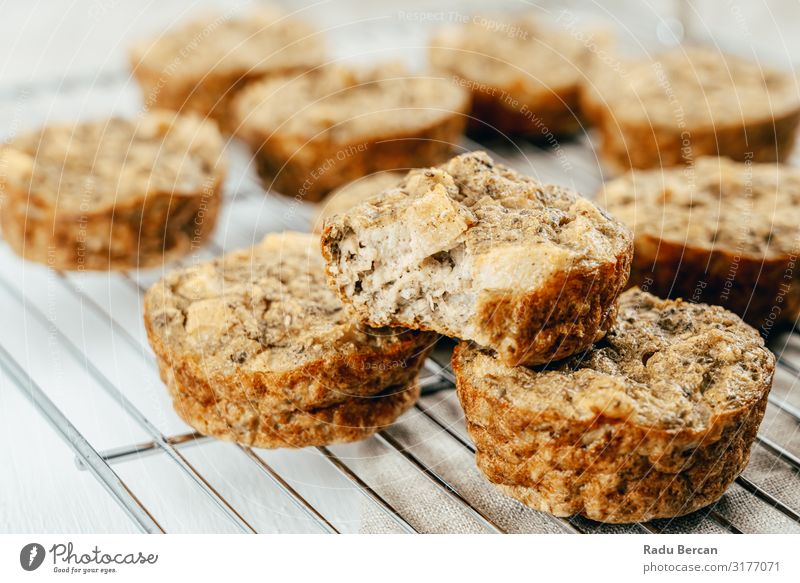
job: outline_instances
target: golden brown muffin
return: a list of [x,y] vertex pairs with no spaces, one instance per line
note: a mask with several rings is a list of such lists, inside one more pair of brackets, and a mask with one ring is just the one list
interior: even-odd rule
[[453,76],[472,93],[472,131],[483,132],[491,129],[507,134],[521,134],[542,138],[550,134],[561,135],[579,130],[578,99],[582,76],[589,57],[588,51],[583,44],[565,32],[524,15],[511,18],[505,17],[474,16],[467,23],[446,26],[433,36],[429,53],[432,68]]
[[198,431],[260,447],[303,446],[352,440],[364,437],[394,420],[413,403],[418,392],[414,379],[435,339],[427,334],[412,331],[362,328],[326,285],[318,238],[303,233],[268,234],[260,244],[199,265],[175,271],[154,285],[145,296],[145,324],[164,379],[172,394],[176,411]]
[[792,75],[709,48],[683,46],[666,51],[655,58],[627,64],[623,74],[598,67],[581,93],[581,105],[587,116],[597,127],[602,139],[601,153],[606,162],[617,169],[664,167],[690,162],[702,156],[719,155],[742,161],[747,160],[765,162],[785,159],[792,149],[800,116],[800,96],[796,79]]
[[634,171],[605,185],[596,200],[634,231],[634,256],[630,282],[662,297],[678,297],[720,305],[736,313],[766,334],[781,322],[794,322],[800,315],[800,270],[795,268],[800,246],[800,170],[777,164],[744,164],[721,158],[700,158],[693,168],[644,171]]
[[579,514],[601,522],[633,522],[684,515],[717,500],[748,462],[751,447],[766,406],[774,369],[774,357],[765,347],[760,335],[736,316],[719,307],[660,299],[634,288],[621,295],[617,323],[594,348],[561,362],[539,369],[506,366],[492,352],[461,342],[452,356],[458,395],[464,408],[468,429],[476,444],[478,467],[503,491],[531,507],[560,516]]
[[614,321],[617,297],[627,283],[632,252],[632,236],[626,227],[574,192],[558,186],[543,184],[492,161],[484,152],[460,155],[440,167],[411,171],[399,186],[327,220],[321,239],[330,283],[366,324],[377,326],[395,326],[434,331],[447,336],[471,340],[496,350],[507,364],[537,364],[568,356],[600,339]]
[[295,198],[316,201],[333,189],[364,176],[380,171],[428,166],[445,160],[459,141],[465,125],[470,96],[450,80],[434,77],[411,76],[403,67],[387,64],[370,69],[354,69],[338,66],[326,67],[295,78],[272,79],[249,87],[237,100],[238,134],[250,147],[266,187]]
[[225,131],[235,131],[230,114],[231,102],[238,92],[249,83],[274,75],[298,74],[323,64],[326,57],[323,39],[312,26],[301,20],[287,16],[277,9],[263,7],[253,12],[239,15],[210,15],[196,19],[136,44],[131,49],[129,58],[133,73],[142,90],[147,109],[158,107],[181,112],[187,111],[215,119]]
[[208,239],[216,222],[224,176],[223,143],[215,124],[190,115],[178,116],[171,112],[152,112],[136,120],[112,119],[66,125],[54,125],[17,137],[0,150],[0,164],[6,168],[0,187],[6,194],[1,220],[4,237],[15,252],[26,258],[59,269],[91,270],[124,269],[154,266],[198,248]]

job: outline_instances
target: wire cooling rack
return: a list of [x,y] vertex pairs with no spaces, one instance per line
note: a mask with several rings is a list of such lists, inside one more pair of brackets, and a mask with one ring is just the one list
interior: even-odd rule
[[[100,400],[112,403],[100,425],[121,428],[114,447],[100,447],[101,439],[88,437],[52,398],[52,388],[30,354],[37,344],[36,335],[25,333],[25,342],[0,342],[0,367],[75,453],[75,472],[90,472],[142,532],[155,533],[177,530],[220,532],[392,532],[699,533],[800,532],[800,392],[796,389],[800,367],[800,335],[790,331],[772,340],[771,347],[779,360],[775,383],[749,466],[718,503],[682,518],[629,525],[605,525],[578,517],[559,518],[533,511],[496,492],[474,467],[473,451],[455,395],[447,345],[427,361],[421,377],[423,397],[399,422],[361,443],[275,452],[215,441],[190,430],[172,414],[141,326],[141,300],[145,288],[176,263],[156,272],[89,274],[55,272],[20,260],[3,244],[0,250],[0,294],[26,326],[38,327],[50,348],[65,357],[51,365],[59,370],[77,367],[83,380],[77,399],[88,405]],[[225,205],[212,243],[188,261],[202,260],[250,244],[271,229],[308,227],[309,208],[263,191],[248,170],[249,157],[234,144],[229,153],[231,176],[226,186]],[[480,145],[465,139],[463,149],[487,149],[495,158],[543,180],[565,183],[590,196],[603,179],[587,137],[578,141],[540,147],[531,143]],[[86,90],[115,92],[128,83],[127,72],[88,78],[72,78],[1,93],[0,101],[10,102],[15,96],[60,95]],[[170,528],[154,508],[179,508],[191,499],[205,499],[205,505],[192,502],[194,520]],[[159,472],[147,466],[158,459],[163,463]]]

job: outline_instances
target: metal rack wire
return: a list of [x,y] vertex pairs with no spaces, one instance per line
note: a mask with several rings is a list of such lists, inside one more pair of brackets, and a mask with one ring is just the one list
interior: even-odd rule
[[[47,393],[4,345],[0,345],[0,366],[74,451],[78,470],[91,472],[141,531],[154,534],[166,530],[113,466],[152,455],[165,456],[238,532],[253,533],[258,530],[247,517],[247,510],[236,506],[184,454],[187,448],[201,448],[213,441],[195,432],[165,435],[101,369],[83,349],[55,325],[41,307],[27,300],[11,275],[0,271],[0,286],[34,320],[51,330],[57,343],[77,362],[81,364],[100,389],[147,435],[149,440],[99,452],[50,398]],[[800,499],[791,498],[791,489],[800,493],[800,445],[794,436],[800,425],[800,396],[794,388],[800,372],[800,360],[793,361],[786,347],[800,347],[800,334],[793,332],[778,339],[773,348],[778,356],[778,366],[791,381],[782,383],[769,399],[768,414],[791,424],[793,432],[778,432],[765,422],[752,455],[771,467],[784,469],[790,476],[790,488],[781,488],[747,469],[732,488],[741,488],[743,496],[724,497],[720,503],[684,518],[620,527],[599,524],[579,517],[567,518],[538,515],[547,532],[577,533],[596,532],[638,532],[642,533],[710,531],[736,533],[758,530],[787,530],[787,524],[800,531]],[[453,474],[440,470],[437,463],[418,454],[410,444],[389,427],[371,438],[449,500],[455,509],[477,525],[477,530],[492,533],[526,530],[513,522],[513,516],[534,512],[519,505],[513,506],[512,519],[498,516],[496,509],[457,483]],[[441,358],[427,360],[421,382],[425,396],[416,404],[413,412],[428,422],[429,428],[443,436],[454,450],[471,457],[475,450],[460,421],[444,417],[431,402],[429,396],[453,389],[453,376]],[[316,447],[316,455],[346,481],[372,509],[393,524],[401,532],[413,533],[429,530],[429,526],[409,516],[409,512],[328,447]],[[572,158],[569,172],[563,171],[553,152],[528,143],[493,155],[512,166],[564,172],[565,181],[580,182],[585,190],[601,180],[596,166],[587,160],[587,144],[579,142],[566,145]],[[299,509],[316,531],[339,533],[334,520],[293,486],[290,477],[276,470],[258,449],[227,443],[232,455],[242,456],[268,482]],[[71,295],[83,306],[96,314],[123,343],[118,348],[136,354],[151,368],[156,363],[146,347],[119,322],[112,313],[73,281],[69,274],[58,273],[62,293]],[[225,197],[228,205],[265,196],[255,187]],[[123,282],[140,296],[146,287],[134,274],[120,274]],[[216,256],[224,251],[218,243],[211,243],[208,250]],[[103,81],[111,85],[124,82],[125,78],[111,76]],[[77,88],[93,79],[74,79],[70,82]],[[467,149],[485,148],[467,140],[463,145]],[[753,517],[759,518],[759,529],[753,528]],[[381,464],[381,457],[371,462]]]

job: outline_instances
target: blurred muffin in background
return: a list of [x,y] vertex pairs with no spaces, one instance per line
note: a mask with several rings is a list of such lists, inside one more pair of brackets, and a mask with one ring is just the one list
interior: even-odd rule
[[192,112],[215,119],[227,131],[233,131],[230,122],[230,104],[234,96],[248,83],[274,75],[296,74],[318,66],[324,62],[326,53],[322,37],[311,25],[299,19],[287,17],[282,11],[272,8],[262,8],[255,12],[232,16],[228,14],[198,18],[147,40],[140,41],[131,48],[129,57],[133,73],[142,90],[145,106]]
[[364,176],[380,171],[431,166],[446,160],[461,140],[469,107],[469,94],[449,79],[412,74],[398,63],[384,63],[368,68],[341,66],[324,67],[300,76],[277,77],[256,83],[241,92],[236,101],[237,135],[249,145],[265,187],[299,199],[318,201],[333,189]]
[[800,116],[800,98],[797,81],[792,75],[748,60],[723,54],[716,49],[683,45],[669,50],[653,58],[626,63],[622,69],[613,71],[608,67],[595,67],[581,94],[581,105],[588,118],[598,129],[602,142],[600,148],[602,157],[613,169],[648,168],[688,163],[701,156],[718,155],[741,161],[747,160],[760,162],[784,160],[792,149]]
[[225,171],[222,138],[215,124],[194,115],[178,115],[169,111],[149,112],[138,121],[116,118],[68,124],[54,124],[16,137],[0,149],[0,165],[6,170],[0,178],[0,190],[7,196],[0,219],[5,239],[17,254],[57,269],[74,270],[128,269],[155,266],[184,255],[206,243],[216,223]]
[[693,301],[720,305],[737,314],[766,335],[783,322],[794,323],[800,314],[800,271],[796,266],[800,245],[800,170],[775,163],[754,164],[740,163],[726,158],[702,157],[690,168],[679,167],[632,171],[607,183],[597,196],[597,201],[634,231],[634,253],[630,282],[662,297],[680,297]]
[[432,69],[452,76],[472,93],[472,113],[471,130],[480,133],[494,130],[500,133],[545,138],[549,135],[567,134],[579,130],[578,100],[583,71],[589,60],[589,53],[584,44],[565,31],[539,21],[529,15],[513,17],[474,16],[466,23],[447,26],[436,32],[431,40],[429,54]]

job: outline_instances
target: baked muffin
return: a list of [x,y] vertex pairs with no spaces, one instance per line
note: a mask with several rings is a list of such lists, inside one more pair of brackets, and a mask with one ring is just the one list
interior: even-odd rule
[[721,307],[659,299],[635,288],[621,295],[617,322],[602,341],[586,352],[544,368],[508,367],[489,351],[462,342],[452,357],[459,399],[463,405],[469,431],[476,444],[478,467],[504,492],[531,507],[560,516],[580,514],[594,520],[616,523],[632,522],[685,515],[717,500],[745,466],[766,406],[774,369],[774,358],[757,332]]
[[278,78],[255,84],[243,91],[236,103],[239,136],[250,145],[257,167],[266,187],[296,198],[317,201],[334,188],[378,171],[427,166],[445,160],[462,135],[470,96],[447,78],[412,76],[401,66],[387,65],[368,69],[354,69],[338,66],[326,67],[295,78]]
[[599,340],[614,321],[617,297],[627,284],[633,239],[627,228],[573,191],[554,185],[546,185],[494,162],[484,152],[476,152],[456,157],[440,167],[411,171],[402,183],[346,212],[328,219],[323,230],[322,243],[330,283],[346,303],[350,304],[363,322],[375,326],[394,326],[433,331],[451,337],[474,341],[497,351],[501,359],[510,365],[538,364],[569,356]]
[[314,231],[320,233],[325,220],[339,213],[344,212],[391,187],[398,185],[405,176],[405,172],[386,171],[369,175],[336,189],[320,203],[314,222]]
[[209,236],[216,222],[224,176],[223,143],[215,124],[190,115],[180,116],[164,111],[150,113],[136,120],[113,119],[49,126],[17,137],[0,149],[0,165],[5,168],[0,184],[7,197],[0,218],[5,239],[17,254],[57,269],[98,270],[149,267],[180,256],[201,246]]
[[450,25],[439,30],[432,38],[429,53],[431,65],[433,69],[453,76],[472,93],[471,129],[477,132],[496,131],[506,134],[521,134],[542,138],[551,133],[557,135],[579,130],[578,99],[581,79],[590,54],[584,44],[565,32],[526,15],[512,18],[475,16],[466,23]]
[[263,7],[250,13],[237,15],[211,15],[198,18],[152,38],[138,42],[130,50],[129,58],[133,73],[142,90],[145,104],[148,109],[157,107],[190,112],[215,119],[226,131],[231,131],[230,105],[234,96],[248,83],[274,75],[297,74],[323,64],[326,57],[325,47],[320,34],[308,23],[286,15],[277,9]]
[[259,447],[300,447],[358,440],[389,424],[414,403],[419,393],[416,376],[435,340],[431,335],[410,331],[361,327],[326,284],[318,238],[305,233],[269,234],[259,245],[168,274],[148,291],[145,298],[145,323],[149,339],[158,360],[161,375],[172,396],[176,412],[200,433]]
[[605,185],[596,200],[634,231],[634,255],[630,282],[662,297],[678,297],[720,305],[736,313],[766,334],[782,321],[794,322],[800,315],[800,271],[795,267],[800,247],[800,170],[777,164],[744,164],[721,158],[700,158],[691,170],[675,169],[634,171]]
[[666,51],[654,59],[626,64],[624,75],[598,65],[581,94],[582,109],[598,129],[602,142],[600,150],[604,160],[617,169],[663,167],[690,162],[703,155],[719,155],[742,161],[772,161],[785,159],[792,149],[800,116],[800,96],[796,79],[792,75],[744,59],[723,54],[712,48],[682,46]]

